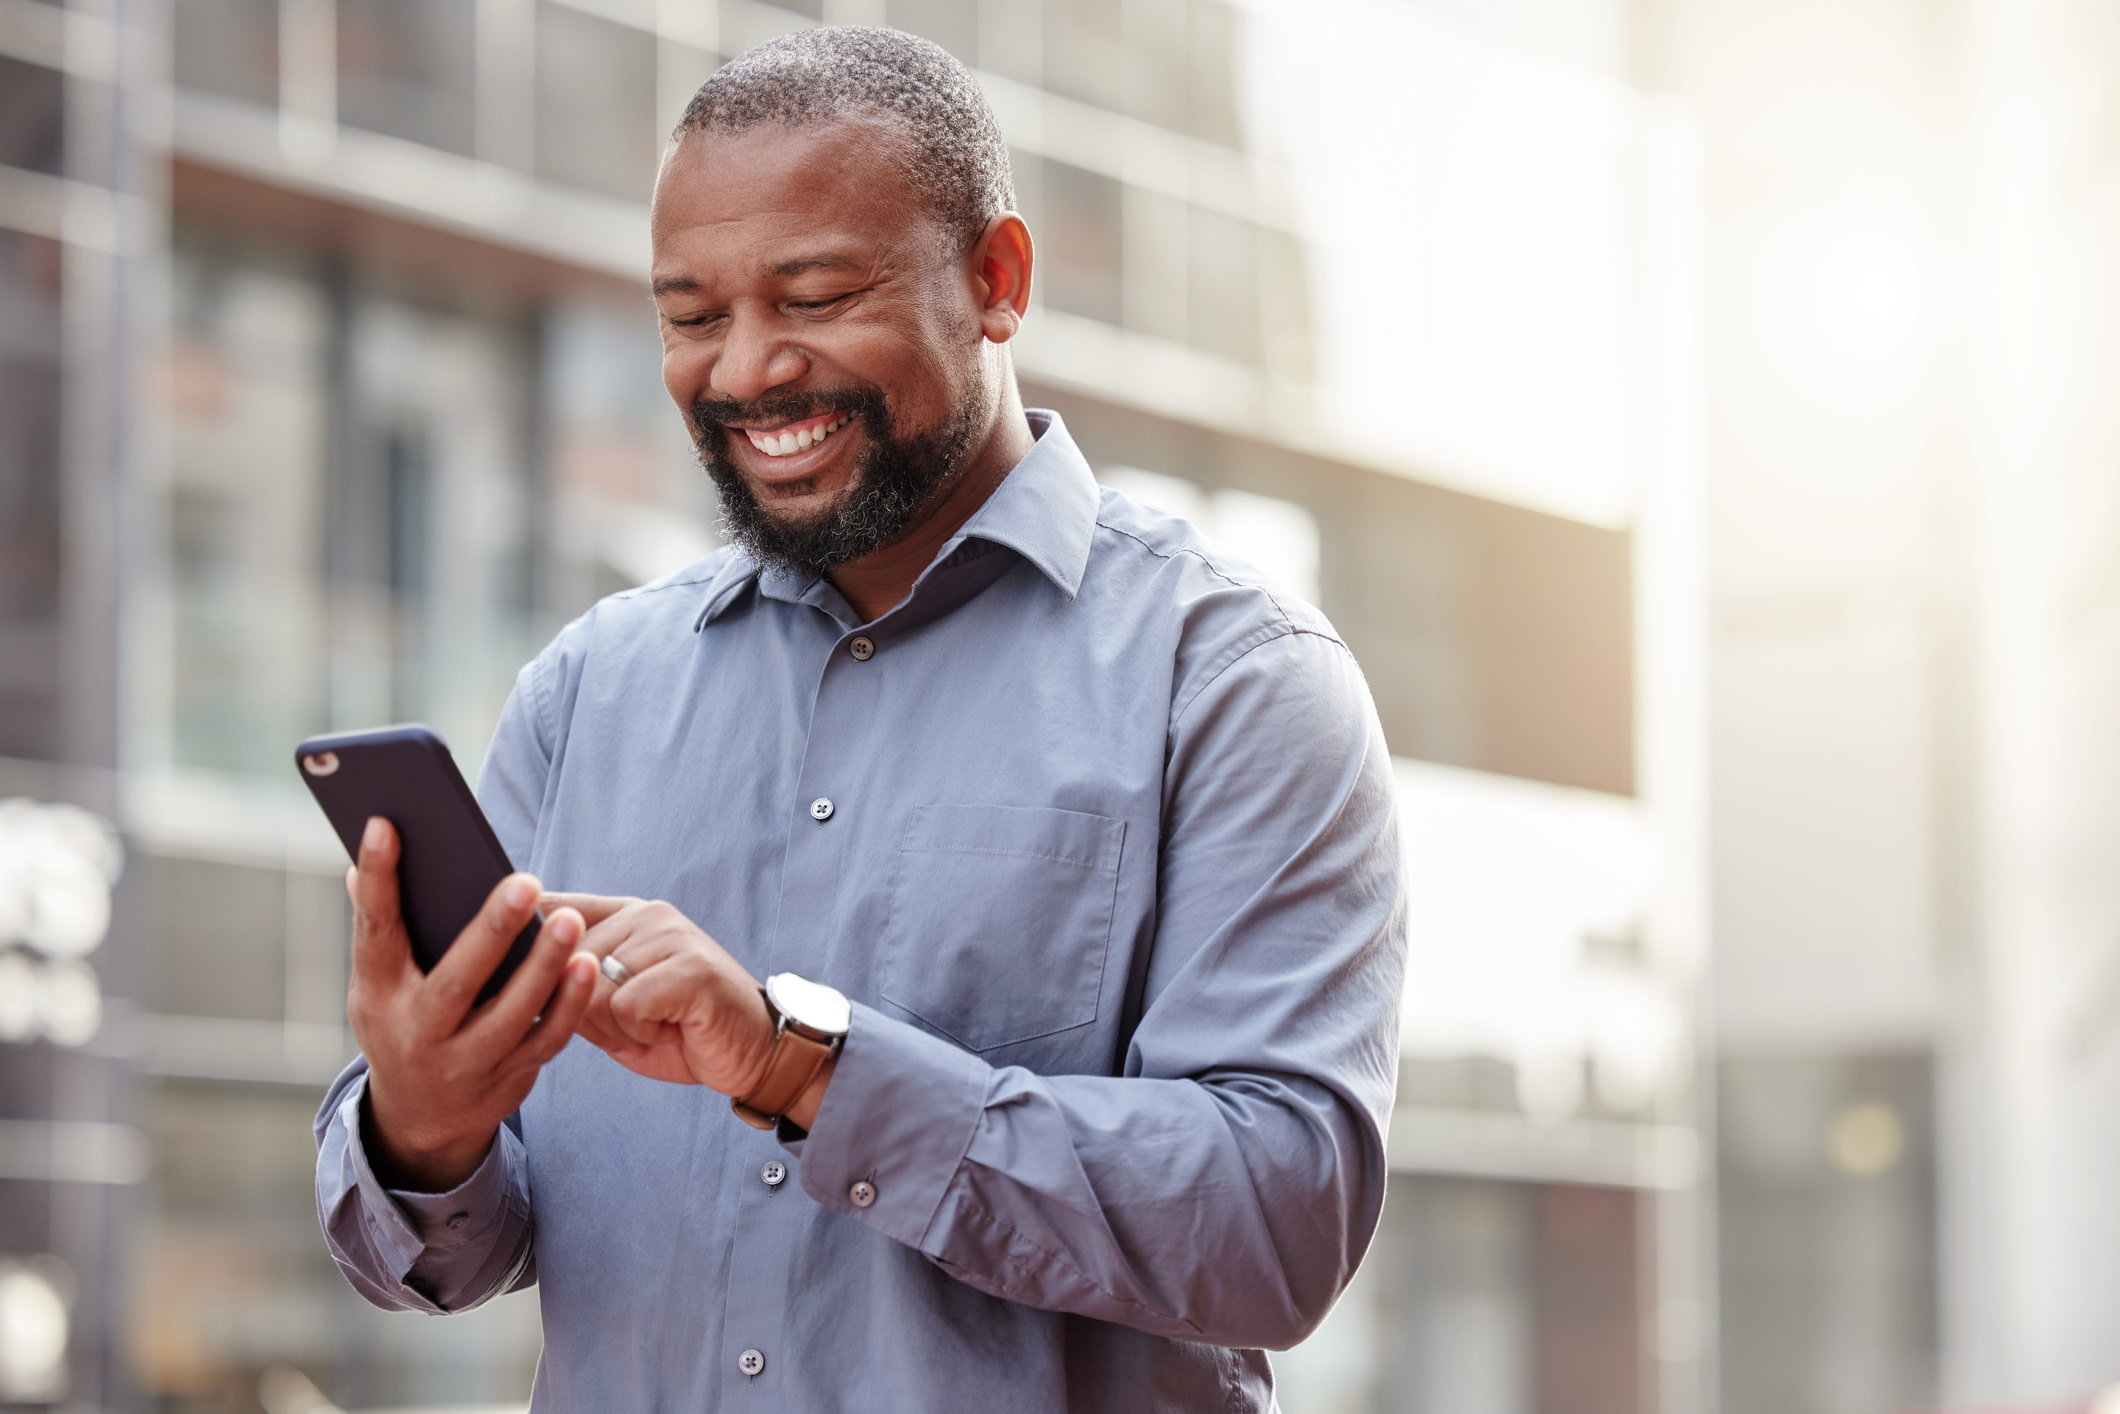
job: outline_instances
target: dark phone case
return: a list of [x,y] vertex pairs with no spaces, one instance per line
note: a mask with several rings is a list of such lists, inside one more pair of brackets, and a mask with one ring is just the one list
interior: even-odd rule
[[[377,815],[390,820],[400,835],[399,883],[401,908],[415,959],[422,969],[430,972],[512,866],[441,737],[423,725],[410,724],[312,737],[296,748],[296,766],[350,854],[356,861],[367,819]],[[527,955],[541,923],[532,918],[478,996],[481,1002],[495,994]]]

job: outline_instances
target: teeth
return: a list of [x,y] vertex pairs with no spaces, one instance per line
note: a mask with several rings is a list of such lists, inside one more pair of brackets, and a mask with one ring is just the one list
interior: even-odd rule
[[839,418],[828,424],[793,432],[774,434],[746,430],[746,435],[755,447],[767,455],[776,457],[790,455],[799,450],[807,450],[851,421],[851,414],[842,414]]

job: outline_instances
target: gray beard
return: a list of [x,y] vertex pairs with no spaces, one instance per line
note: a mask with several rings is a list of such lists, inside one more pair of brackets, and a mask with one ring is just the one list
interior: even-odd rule
[[[906,437],[895,436],[882,390],[873,388],[743,402],[703,400],[694,404],[690,420],[701,462],[720,494],[723,533],[761,565],[811,579],[891,544],[911,529],[962,469],[977,411],[974,399],[960,404],[936,429]],[[735,421],[780,423],[805,419],[833,411],[851,413],[869,436],[847,489],[822,513],[797,520],[776,516],[767,510],[741,475],[727,441],[727,425]]]

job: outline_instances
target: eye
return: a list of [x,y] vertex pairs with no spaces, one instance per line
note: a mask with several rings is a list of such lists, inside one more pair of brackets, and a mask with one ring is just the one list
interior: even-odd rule
[[805,299],[791,299],[783,303],[783,308],[792,312],[809,315],[821,315],[835,313],[852,301],[868,293],[874,288],[874,285],[855,289],[843,290],[835,294]]

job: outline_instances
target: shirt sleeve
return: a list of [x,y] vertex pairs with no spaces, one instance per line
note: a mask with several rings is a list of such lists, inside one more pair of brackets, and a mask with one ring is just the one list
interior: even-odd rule
[[1351,1277],[1376,1227],[1386,1180],[1384,1132],[1395,1087],[1404,930],[1389,760],[1360,671],[1335,639],[1295,630],[1246,650],[1178,710],[1166,783],[1159,919],[1140,1018],[1118,1076],[1049,1076],[989,1063],[914,1026],[860,1005],[811,1133],[795,1142],[802,1185],[814,1199],[918,1250],[966,1284],[1004,1299],[1125,1324],[1154,1334],[1235,1346],[1289,1347],[1313,1330]]
[[357,1058],[334,1083],[316,1119],[318,1215],[331,1253],[355,1290],[372,1304],[386,1309],[441,1313],[461,1311],[534,1282],[527,1170],[523,1147],[511,1129],[502,1126],[479,1169],[446,1194],[424,1194],[385,1189],[372,1171],[363,1148],[361,1114],[366,1089],[367,1063]]
[[529,869],[532,863],[544,792],[551,773],[554,734],[549,717],[555,659],[572,636],[570,632],[520,670],[516,685],[506,701],[480,773],[477,794],[481,806],[515,869]]

